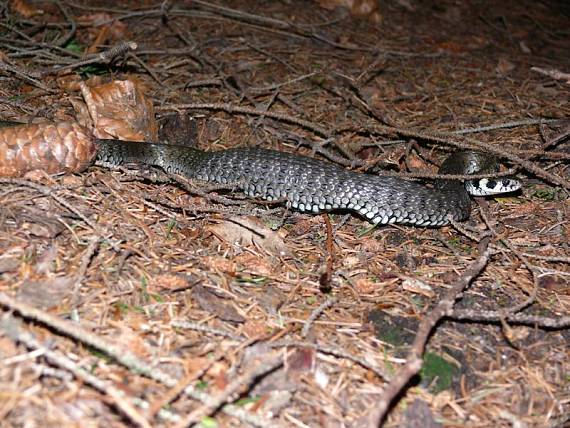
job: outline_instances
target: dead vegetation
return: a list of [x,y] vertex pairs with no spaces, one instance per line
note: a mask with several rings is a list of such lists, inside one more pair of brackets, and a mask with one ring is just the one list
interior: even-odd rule
[[79,174],[51,176],[37,172],[22,178],[0,178],[0,426],[212,426],[564,427],[570,423],[570,291],[568,142],[570,110],[568,9],[560,2],[464,4],[449,2],[380,2],[373,19],[357,18],[340,9],[324,11],[314,2],[142,2],[16,2],[0,5],[0,112],[3,120],[22,122],[76,120],[67,82],[95,76],[136,79],[153,102],[164,136],[191,142],[209,150],[252,145],[311,154],[357,169],[431,178],[444,154],[458,147],[494,152],[525,181],[521,194],[478,202],[469,222],[436,230],[395,226],[374,228],[357,217],[301,215],[274,204],[245,200],[230,189],[202,187],[156,171],[111,171],[94,166]]

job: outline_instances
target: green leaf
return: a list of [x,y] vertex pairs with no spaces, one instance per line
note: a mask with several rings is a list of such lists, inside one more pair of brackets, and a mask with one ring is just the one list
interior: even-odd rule
[[64,48],[71,52],[79,54],[83,53],[84,48],[77,40],[73,39],[72,38],[64,47]]
[[218,427],[218,423],[217,422],[214,418],[207,416],[201,420],[199,427],[202,428],[216,428]]
[[258,396],[253,396],[255,397],[247,397],[239,400],[235,402],[235,405],[240,406],[244,406],[248,404],[257,402],[262,397]]
[[208,385],[208,382],[204,381],[200,381],[195,384],[196,389],[203,390],[207,389]]

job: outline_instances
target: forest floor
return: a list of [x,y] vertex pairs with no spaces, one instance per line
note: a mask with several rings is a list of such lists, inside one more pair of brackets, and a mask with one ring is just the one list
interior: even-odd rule
[[[0,179],[0,366],[0,427],[188,426],[357,427],[568,427],[570,423],[570,205],[569,192],[570,74],[570,7],[555,1],[454,2],[380,1],[377,12],[359,17],[342,8],[326,9],[314,1],[151,2],[149,1],[12,1],[0,6],[0,119],[8,121],[74,120],[74,95],[64,88],[64,79],[132,79],[152,102],[163,134],[209,151],[240,146],[257,146],[322,158],[358,170],[414,176],[433,175],[447,154],[459,147],[493,152],[524,182],[521,192],[501,198],[477,198],[468,222],[441,228],[371,225],[359,217],[336,213],[315,215],[292,212],[281,205],[248,200],[223,188],[191,187],[95,166],[76,174]],[[109,62],[98,54],[126,41],[136,42]]]

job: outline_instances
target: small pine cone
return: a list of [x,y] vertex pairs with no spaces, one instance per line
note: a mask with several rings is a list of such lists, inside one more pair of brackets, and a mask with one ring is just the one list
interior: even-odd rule
[[0,128],[0,176],[19,177],[30,171],[41,170],[51,174],[80,172],[92,163],[96,153],[96,148],[91,133],[85,128],[75,122],[53,122],[27,125],[22,125]]

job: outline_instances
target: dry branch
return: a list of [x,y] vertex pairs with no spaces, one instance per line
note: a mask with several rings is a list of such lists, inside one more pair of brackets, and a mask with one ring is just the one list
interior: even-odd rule
[[378,399],[377,406],[371,413],[369,427],[376,428],[380,426],[396,396],[400,394],[408,383],[420,370],[422,366],[422,357],[427,341],[432,330],[440,320],[451,313],[455,301],[460,298],[464,290],[476,276],[482,272],[489,260],[489,238],[485,238],[479,245],[480,255],[461,275],[436,305],[421,322],[406,360],[405,364],[392,379]]

